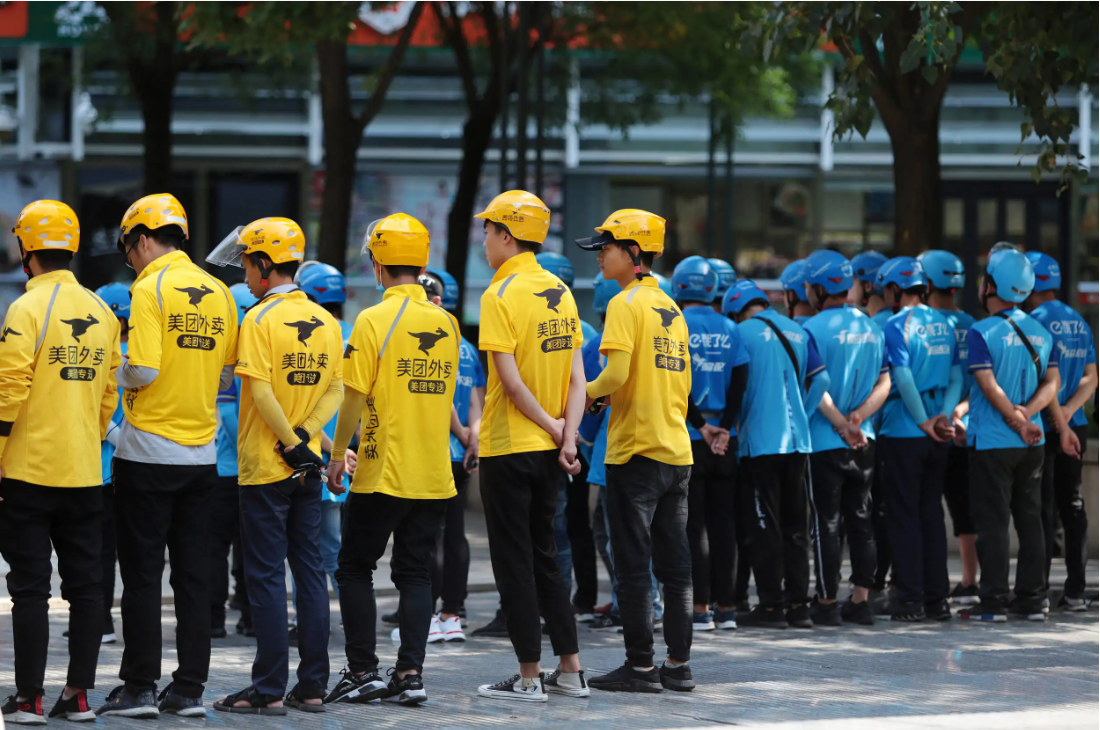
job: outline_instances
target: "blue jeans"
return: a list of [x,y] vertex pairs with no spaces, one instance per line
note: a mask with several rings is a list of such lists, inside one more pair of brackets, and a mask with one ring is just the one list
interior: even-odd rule
[[[662,620],[664,610],[659,585],[651,567],[651,574],[654,620]],[[609,534],[610,529],[608,518],[606,495],[607,490],[606,485],[599,485],[599,500],[601,500],[605,529]],[[619,614],[616,586],[616,579],[613,569],[609,572],[612,585],[612,613]],[[614,560],[609,538],[607,544],[607,552],[613,568]]]
[[567,478],[564,473],[559,490],[554,519],[554,535],[557,551],[556,561],[563,578],[568,593],[572,594],[572,582],[573,566],[571,546],[568,534],[566,513],[567,503]]
[[[339,598],[339,588],[335,577],[341,543],[342,511],[343,503],[321,499],[321,518],[319,540],[319,546],[323,569],[328,576],[337,598]],[[297,583],[292,577],[292,600],[297,612]]]

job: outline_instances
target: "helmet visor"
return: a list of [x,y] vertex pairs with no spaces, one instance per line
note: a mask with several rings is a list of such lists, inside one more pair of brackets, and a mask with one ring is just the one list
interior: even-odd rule
[[242,256],[246,247],[240,238],[240,233],[244,230],[244,226],[238,226],[217,245],[206,258],[206,262],[222,267],[231,265],[233,266],[242,267]]
[[361,255],[366,256],[370,250],[372,236],[379,225],[386,218],[380,218],[369,224],[363,239],[363,244],[361,250]]

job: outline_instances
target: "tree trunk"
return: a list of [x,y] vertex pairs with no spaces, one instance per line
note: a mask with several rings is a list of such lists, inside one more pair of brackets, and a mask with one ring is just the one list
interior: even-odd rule
[[347,69],[347,46],[343,42],[320,42],[316,50],[319,67],[320,89],[322,100],[322,120],[325,143],[324,186],[319,235],[318,259],[344,271],[346,266],[351,199],[354,186],[357,156],[362,130],[353,121]]
[[894,164],[893,169],[895,185],[895,255],[916,256],[921,250],[939,248],[942,240],[942,211],[941,172],[938,131],[939,117],[938,113],[928,120],[916,115],[906,121],[906,130],[890,130]]
[[465,294],[471,223],[482,174],[486,153],[492,141],[492,133],[498,109],[498,99],[490,92],[463,126],[463,154],[458,177],[458,185],[448,219],[448,240],[446,258],[446,268],[459,284],[460,314]]

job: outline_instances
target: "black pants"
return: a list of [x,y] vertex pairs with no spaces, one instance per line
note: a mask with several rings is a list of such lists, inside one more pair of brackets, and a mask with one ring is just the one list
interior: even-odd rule
[[323,568],[319,545],[322,486],[320,480],[290,478],[271,484],[242,486],[239,490],[241,535],[246,581],[257,642],[257,651],[252,670],[252,685],[262,694],[283,696],[287,689],[289,652],[285,562],[289,562],[295,583],[300,662],[297,672],[298,684],[303,697],[316,697],[326,692],[329,675],[328,647],[330,623],[327,577]]
[[599,557],[609,575],[613,577],[614,571],[609,549],[609,538],[606,521],[604,500],[600,495],[601,485],[590,484],[589,487],[597,490],[598,496],[591,520],[591,529]]
[[836,449],[812,453],[810,457],[810,480],[814,511],[815,565],[817,576],[817,597],[823,599],[837,599],[842,558],[841,524],[843,519],[844,535],[848,543],[852,569],[852,584],[869,589],[873,586],[877,564],[872,517],[871,489],[875,458],[875,444],[871,440],[863,449]]
[[404,499],[380,493],[351,493],[345,505],[343,535],[336,575],[346,638],[346,649],[349,669],[354,672],[371,671],[378,667],[376,627],[377,610],[373,581],[373,574],[392,534],[395,541],[390,562],[391,578],[400,594],[399,605],[401,646],[398,651],[396,669],[422,672],[426,646],[433,608],[431,578],[431,564],[447,501],[440,499]]
[[94,688],[103,623],[100,552],[101,540],[102,489],[98,486],[79,488],[45,487],[5,477],[0,483],[0,546],[4,560],[8,563],[7,586],[11,597],[15,679],[18,696],[29,698],[43,694],[49,637],[48,605],[52,579],[51,547],[57,553],[62,597],[69,602],[69,664],[66,684],[78,688]]
[[876,549],[876,567],[874,583],[873,587],[878,590],[885,590],[892,566],[892,551],[887,518],[887,495],[883,485],[884,462],[883,455],[884,451],[880,439],[876,446],[872,484],[872,520]]
[[607,511],[618,598],[628,664],[637,667],[654,666],[652,575],[663,585],[665,599],[664,632],[669,658],[683,662],[689,661],[692,638],[692,583],[691,554],[687,533],[690,466],[675,466],[636,455],[623,465],[607,464]]
[[239,490],[236,476],[223,477],[217,476],[211,493],[209,503],[210,517],[210,575],[209,579],[210,611],[210,628],[224,628],[226,619],[226,604],[229,593],[229,566],[228,559],[230,548],[240,531]]
[[567,588],[557,565],[554,521],[561,477],[557,450],[549,450],[481,458],[480,487],[485,513],[492,566],[509,635],[519,662],[539,662],[541,654],[542,633],[540,614],[544,617],[554,654],[559,656],[578,653],[576,628]]
[[1044,455],[1044,446],[973,451],[970,463],[972,509],[977,529],[977,550],[981,571],[980,596],[983,601],[1007,602],[1009,592],[1008,578],[1010,555],[1009,527],[1010,519],[1015,526],[1019,541],[1015,593],[1017,597],[1025,601],[1040,600],[1046,596],[1045,558],[1041,495]]
[[567,530],[571,551],[576,587],[572,600],[574,606],[583,611],[590,612],[595,605],[598,595],[598,577],[595,539],[592,532],[589,505],[590,490],[587,480],[589,466],[586,460],[581,458],[582,468],[580,474],[568,478],[566,516]]
[[138,463],[116,458],[114,464],[118,558],[123,587],[121,606],[125,647],[119,673],[131,694],[154,688],[161,675],[161,598],[165,547],[169,552],[177,627],[176,639],[179,668],[173,673],[174,691],[185,697],[201,697],[208,674],[210,655],[209,555],[210,495],[216,476],[215,465],[187,466]]
[[944,499],[952,519],[954,536],[958,537],[962,535],[972,535],[976,533],[970,502],[969,471],[969,455],[973,448],[951,445],[948,449],[948,454],[944,482]]
[[469,544],[465,533],[464,516],[467,500],[467,490],[469,476],[461,462],[451,462],[452,474],[458,494],[447,500],[441,530],[436,541],[434,558],[431,563],[432,573],[431,577],[433,601],[433,611],[436,602],[442,599],[442,613],[457,614],[464,604],[467,594],[470,559]]
[[946,599],[949,592],[946,546],[946,534],[942,500],[944,476],[949,446],[924,436],[915,438],[881,438],[878,445],[883,451],[883,465],[882,485],[886,501],[887,521],[894,565],[894,581],[898,591],[898,601],[904,604],[934,604]]
[[1082,598],[1086,585],[1085,571],[1088,559],[1088,521],[1081,490],[1083,462],[1088,438],[1087,427],[1080,426],[1073,429],[1081,443],[1081,460],[1066,456],[1061,450],[1057,433],[1047,433],[1042,483],[1042,512],[1045,540],[1045,581],[1049,590],[1049,576],[1053,553],[1055,526],[1054,512],[1056,507],[1064,529],[1067,578],[1064,587],[1064,595],[1069,598]]
[[100,561],[101,565],[101,583],[104,617],[102,633],[109,634],[114,633],[114,621],[111,613],[114,601],[115,579],[117,557],[116,530],[114,511],[114,485],[109,482],[101,487],[102,498],[101,541]]
[[752,573],[751,540],[751,532],[753,528],[754,504],[753,486],[743,478],[743,473],[735,458],[735,466],[738,477],[735,488],[735,511],[734,518],[736,529],[736,540],[735,581],[734,585],[735,601],[738,605],[749,601],[749,585]]
[[[734,577],[737,553],[735,505],[737,483],[736,470],[729,467],[730,459],[714,455],[705,441],[700,439],[692,442],[693,458],[689,488],[687,533],[691,551],[693,598],[694,604],[707,605],[733,606],[735,602]],[[730,439],[729,450],[735,454],[737,450],[737,441],[735,437]]]
[[760,605],[766,608],[784,608],[806,603],[809,599],[809,501],[807,479],[807,454],[793,453],[741,458],[740,480],[752,486],[754,522],[750,532],[752,563]]

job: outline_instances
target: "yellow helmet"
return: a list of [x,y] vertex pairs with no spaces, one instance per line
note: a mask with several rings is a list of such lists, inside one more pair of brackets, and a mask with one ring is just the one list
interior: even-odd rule
[[20,241],[25,252],[48,250],[65,250],[75,254],[78,250],[80,234],[77,216],[70,206],[58,201],[50,200],[38,200],[24,207],[17,219],[12,232]]
[[242,253],[247,254],[262,253],[267,255],[274,264],[297,262],[304,260],[306,243],[303,231],[297,223],[291,219],[279,217],[266,217],[253,222],[243,228],[238,235],[241,243],[244,247]]
[[665,219],[647,211],[636,209],[623,209],[611,214],[601,226],[594,228],[601,235],[575,241],[577,245],[586,250],[596,250],[611,243],[631,241],[637,244],[641,251],[659,256],[663,253],[666,223]]
[[516,239],[532,243],[543,244],[548,234],[550,219],[550,210],[540,198],[526,191],[512,190],[496,196],[489,204],[485,210],[473,217],[491,221],[507,228],[511,235]]
[[371,223],[364,236],[362,251],[364,255],[369,251],[380,264],[390,266],[409,266],[424,267],[428,265],[430,254],[430,237],[428,231],[418,219],[403,213],[396,213]]
[[183,207],[175,197],[167,193],[159,193],[146,196],[133,203],[127,211],[121,223],[118,243],[121,248],[123,237],[137,226],[142,225],[151,230],[169,226],[177,226],[181,228],[185,240],[189,237],[189,229],[186,213]]

